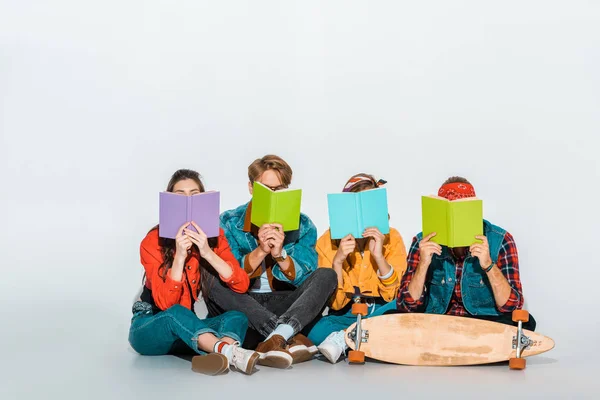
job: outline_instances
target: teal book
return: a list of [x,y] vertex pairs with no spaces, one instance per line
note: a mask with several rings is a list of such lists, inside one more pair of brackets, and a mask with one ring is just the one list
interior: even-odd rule
[[467,247],[479,242],[474,236],[483,235],[483,209],[482,200],[475,198],[467,198],[458,200],[450,201],[444,198],[436,196],[422,196],[422,213],[423,235],[424,237],[436,231],[436,236],[432,238],[432,241],[451,248],[456,247]]
[[301,197],[302,193],[301,189],[289,189],[274,191],[259,182],[254,182],[253,189],[251,216],[251,222],[256,226],[260,227],[266,224],[277,223],[282,225],[284,231],[293,231],[299,229],[301,208]]
[[328,194],[328,207],[331,236],[332,239],[340,239],[351,233],[356,238],[361,238],[365,229],[372,227],[377,227],[384,234],[389,234],[389,219],[387,197],[387,192],[385,188],[381,188],[355,193],[342,193]]

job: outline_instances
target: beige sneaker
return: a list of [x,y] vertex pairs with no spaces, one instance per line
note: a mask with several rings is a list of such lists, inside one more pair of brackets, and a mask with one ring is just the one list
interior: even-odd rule
[[307,361],[313,358],[318,352],[318,348],[305,336],[301,334],[298,334],[291,339],[290,338],[288,350],[291,354],[293,358],[293,364],[295,364]]
[[260,357],[259,353],[255,351],[244,349],[238,346],[241,344],[237,342],[233,344],[232,355],[232,359],[228,361],[230,365],[234,367],[238,370],[246,374],[251,374],[254,370],[256,364]]
[[271,338],[262,342],[257,346],[256,351],[260,353],[260,358],[258,361],[259,365],[267,366],[277,368],[286,369],[290,367],[293,361],[293,357],[286,348],[287,344],[285,339],[279,335],[273,335]]

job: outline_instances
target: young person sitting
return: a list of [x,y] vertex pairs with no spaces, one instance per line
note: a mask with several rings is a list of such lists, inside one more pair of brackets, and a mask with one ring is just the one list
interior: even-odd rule
[[[175,239],[159,238],[158,225],[146,235],[140,246],[141,262],[145,270],[145,280],[141,300],[134,303],[129,338],[132,349],[143,355],[159,355],[189,353],[204,355],[193,358],[192,364],[195,371],[211,375],[225,373],[231,366],[246,374],[251,374],[259,357],[259,353],[241,348],[248,326],[248,321],[244,313],[232,311],[213,318],[199,319],[193,310],[200,291],[213,276],[208,272],[214,270],[231,292],[244,293],[249,287],[249,279],[231,252],[222,229],[218,238],[208,239],[199,226],[193,222],[182,225]],[[197,172],[183,169],[173,174],[166,191],[189,196],[204,192],[204,187]]]
[[[316,240],[316,227],[306,215],[300,214],[300,227],[297,231],[284,232],[282,226],[277,224],[268,224],[258,227],[251,225],[251,202],[222,213],[221,223],[233,253],[251,279],[251,287],[248,293],[235,293],[218,284],[213,285],[208,293],[209,300],[207,304],[211,316],[226,311],[235,310],[243,312],[248,316],[251,327],[246,346],[252,349],[257,342],[256,349],[261,355],[259,364],[279,368],[288,368],[291,364],[308,360],[318,352],[317,348],[300,332],[322,314],[326,303],[337,286],[336,273],[330,270],[317,269],[317,255],[314,248]],[[286,189],[292,182],[292,168],[278,156],[268,155],[255,161],[248,167],[249,190],[252,195],[253,182],[257,181],[273,190]]]
[[[425,237],[420,233],[413,239],[408,256],[408,266],[402,281],[397,303],[398,310],[402,312],[420,312],[480,318],[509,324],[513,324],[511,317],[512,311],[523,308],[524,298],[520,279],[517,247],[511,234],[502,228],[484,220],[483,227],[484,235],[474,237],[471,247],[451,248],[437,244],[431,240],[437,233],[432,233]],[[467,179],[460,177],[452,177],[445,181],[439,190],[438,195],[451,201],[475,196],[475,190]],[[534,318],[530,315],[529,322],[524,324],[525,329],[534,330],[536,323]]]
[[[337,363],[348,348],[344,339],[344,330],[356,321],[356,316],[351,313],[352,298],[359,293],[367,298],[369,309],[369,317],[381,315],[386,311],[395,309],[395,300],[400,284],[400,279],[406,268],[406,249],[401,236],[396,229],[390,228],[389,234],[385,235],[373,227],[365,230],[359,239],[349,235],[340,240],[332,240],[330,230],[324,233],[319,239],[316,245],[320,268],[334,270],[337,277],[337,289],[330,305],[329,314],[316,323],[308,336],[310,340],[319,345],[317,349],[332,363]],[[379,188],[385,181],[376,181],[371,175],[357,174],[350,178],[344,187],[343,192],[358,192]]]

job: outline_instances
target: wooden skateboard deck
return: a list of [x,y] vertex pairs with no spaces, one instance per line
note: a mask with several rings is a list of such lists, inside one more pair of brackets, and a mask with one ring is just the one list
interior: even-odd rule
[[[517,328],[509,325],[470,318],[440,315],[413,313],[414,314],[394,314],[375,317],[362,320],[363,339],[359,349],[368,357],[382,361],[399,364],[423,366],[444,366],[486,364],[506,361],[516,356],[516,342]],[[522,353],[522,357],[528,357],[546,352],[554,348],[554,341],[550,338],[528,330],[523,330],[523,334],[529,339],[529,345]],[[357,324],[355,323],[346,330],[346,342],[351,349],[355,350],[355,342],[350,337]]]

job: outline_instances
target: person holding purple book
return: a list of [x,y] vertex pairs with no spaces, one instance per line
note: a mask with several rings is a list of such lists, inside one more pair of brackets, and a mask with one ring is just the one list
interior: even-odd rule
[[[300,214],[299,230],[285,232],[279,224],[267,224],[255,227],[251,222],[252,201],[221,214],[221,225],[230,244],[233,253],[251,280],[249,293],[241,293],[229,290],[222,284],[214,283],[207,292],[208,296],[207,306],[210,316],[233,310],[242,311],[247,315],[251,326],[244,346],[256,349],[260,354],[259,364],[279,368],[288,368],[291,364],[309,360],[318,352],[317,348],[302,332],[307,332],[322,314],[328,300],[337,287],[337,275],[332,269],[317,269],[316,227],[306,215]],[[259,182],[274,191],[285,189],[291,184],[292,169],[283,159],[274,155],[268,155],[254,161],[248,168],[249,188],[251,195],[254,182]]]
[[[145,270],[145,276],[143,290],[139,301],[135,302],[129,335],[129,341],[133,349],[142,355],[199,354],[192,359],[192,370],[209,375],[216,375],[227,372],[230,366],[246,374],[252,373],[260,355],[256,352],[241,348],[240,343],[244,341],[248,325],[248,319],[242,312],[230,311],[212,318],[199,319],[193,310],[202,287],[202,294],[206,296],[205,288],[210,281],[219,279],[230,292],[245,293],[249,286],[249,279],[232,253],[222,228],[216,237],[209,239],[196,222],[190,221],[180,226],[173,239],[159,237],[159,226],[154,227],[146,236],[140,246],[141,262]],[[188,197],[204,192],[204,187],[197,172],[184,169],[174,172],[166,191]]]

